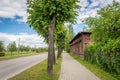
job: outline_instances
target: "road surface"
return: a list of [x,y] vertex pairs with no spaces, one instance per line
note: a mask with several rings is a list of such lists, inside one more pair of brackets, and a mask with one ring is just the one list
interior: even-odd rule
[[91,72],[81,64],[75,60],[67,53],[63,53],[63,58],[61,68],[61,72],[59,80],[101,80]]
[[31,67],[36,64],[37,64],[47,58],[47,54],[39,54],[41,55],[36,55],[32,56],[24,57],[14,59],[2,61],[0,61],[0,80],[6,80],[16,75],[17,74],[18,74],[23,71]]

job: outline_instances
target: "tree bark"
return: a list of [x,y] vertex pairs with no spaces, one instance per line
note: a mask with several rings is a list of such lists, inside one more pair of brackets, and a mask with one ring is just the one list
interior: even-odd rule
[[53,64],[56,64],[55,52],[55,48],[53,51],[54,51],[53,56]]
[[56,15],[54,13],[52,21],[48,29],[49,31],[49,33],[48,40],[49,38],[48,42],[49,40],[48,45],[49,43],[48,50],[48,64],[47,69],[48,75],[51,75],[53,70],[53,65],[55,61],[53,60],[55,60],[54,56],[55,58],[54,53],[54,26],[55,28]]
[[62,51],[62,47],[60,46],[58,46],[58,51],[57,58],[59,59],[61,55]]

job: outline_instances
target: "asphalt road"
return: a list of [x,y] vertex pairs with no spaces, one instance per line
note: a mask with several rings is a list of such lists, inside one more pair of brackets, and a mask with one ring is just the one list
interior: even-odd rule
[[32,56],[24,57],[14,59],[2,61],[0,61],[0,80],[6,80],[10,78],[11,77],[16,76],[14,75],[18,74],[23,71],[31,67],[36,64],[37,64],[47,58],[47,54],[39,54],[41,55],[36,55]]

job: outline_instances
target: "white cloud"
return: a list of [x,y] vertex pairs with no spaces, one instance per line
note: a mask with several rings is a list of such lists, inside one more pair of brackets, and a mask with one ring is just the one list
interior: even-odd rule
[[26,10],[26,0],[0,0],[0,17],[5,18],[9,18],[14,19],[16,15],[17,16],[22,17],[21,19],[17,20],[18,21],[22,22],[26,22],[27,15]]
[[[15,21],[22,22],[26,22],[27,16],[28,16],[26,12],[26,0],[0,0],[0,17],[7,18],[9,18],[14,19],[16,15],[17,16],[20,16],[21,18],[22,19],[18,19]],[[79,3],[81,7],[81,9],[79,13],[81,13],[78,15],[80,15],[77,20],[78,23],[81,23],[80,19],[84,20],[83,19],[88,17],[93,16],[93,17],[97,15],[96,12],[97,10],[107,5],[108,4],[110,4],[114,1],[112,0],[91,0],[91,2],[93,3],[89,4],[88,0],[80,0],[80,3]],[[98,6],[99,4],[99,8],[96,9],[95,7]],[[120,2],[120,0],[115,0],[119,2]]]
[[23,45],[33,47],[47,47],[47,45],[44,41],[44,39],[40,36],[36,35],[38,34],[33,34],[21,33],[18,35],[10,34],[4,33],[0,33],[0,40],[4,41],[4,42],[6,46],[10,43],[14,41],[15,41],[18,46],[19,38],[20,40],[20,44]]
[[[89,4],[88,0],[80,0],[80,6],[82,7],[79,12],[79,16],[77,18],[77,23],[79,24],[83,22],[81,21],[89,17],[93,17],[97,16],[97,10],[98,10],[103,7],[107,6],[108,4],[112,4],[113,0],[91,0],[91,2],[93,3]],[[120,2],[120,0],[116,0],[114,1]]]
[[89,4],[88,0],[80,0],[80,5],[83,7],[85,7],[89,5]]

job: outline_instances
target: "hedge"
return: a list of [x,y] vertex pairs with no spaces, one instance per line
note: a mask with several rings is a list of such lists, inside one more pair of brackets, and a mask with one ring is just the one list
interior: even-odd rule
[[85,60],[93,64],[95,64],[99,66],[105,70],[106,71],[112,74],[117,75],[116,77],[119,79],[120,79],[120,38],[119,38],[115,40],[108,40],[108,42],[104,44],[95,43],[86,48],[85,53]]

